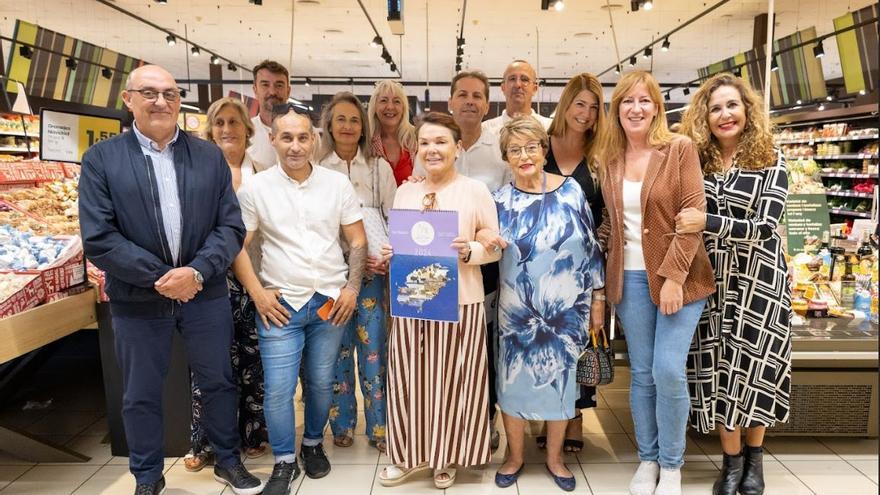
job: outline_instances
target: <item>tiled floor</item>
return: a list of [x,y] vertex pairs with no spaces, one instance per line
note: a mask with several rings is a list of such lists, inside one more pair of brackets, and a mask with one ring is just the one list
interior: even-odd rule
[[[134,486],[125,458],[113,457],[106,442],[107,430],[99,365],[90,348],[85,352],[53,358],[50,372],[41,372],[30,383],[13,403],[0,408],[0,424],[18,427],[92,457],[88,462],[76,464],[28,463],[0,452],[0,495],[27,494],[132,494]],[[878,494],[878,439],[821,438],[817,437],[773,437],[766,441],[765,474],[768,495],[833,494],[862,495]],[[626,391],[620,388],[601,390],[597,408],[584,412],[585,449],[580,454],[569,456],[569,467],[577,476],[579,494],[627,495],[627,482],[638,464]],[[377,481],[378,473],[388,460],[369,446],[361,428],[352,448],[335,448],[329,438],[324,442],[334,469],[325,479],[315,480],[302,477],[294,483],[292,494],[438,494],[427,474],[400,487],[384,488]],[[502,436],[502,446],[492,459],[492,464],[483,470],[459,471],[457,483],[445,492],[451,494],[531,494],[560,493],[544,470],[542,453],[534,449],[528,451],[526,467],[515,488],[499,489],[493,484],[494,472],[502,461],[505,441]],[[691,434],[688,440],[683,482],[684,494],[709,494],[721,461],[717,438]],[[231,493],[214,481],[210,468],[198,473],[188,473],[179,458],[166,458],[167,495]],[[245,462],[257,476],[266,479],[271,471],[271,455]],[[52,404],[45,408],[21,411],[27,400],[44,401],[52,397]]]

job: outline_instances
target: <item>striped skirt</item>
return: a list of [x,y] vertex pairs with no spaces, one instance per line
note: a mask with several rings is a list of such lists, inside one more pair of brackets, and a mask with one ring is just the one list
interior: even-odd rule
[[387,399],[387,447],[392,463],[407,469],[425,463],[436,469],[452,464],[464,467],[487,464],[491,456],[489,441],[487,356],[486,351],[486,326],[484,304],[480,303],[459,306],[460,323],[433,322],[404,318],[394,318],[388,342]]

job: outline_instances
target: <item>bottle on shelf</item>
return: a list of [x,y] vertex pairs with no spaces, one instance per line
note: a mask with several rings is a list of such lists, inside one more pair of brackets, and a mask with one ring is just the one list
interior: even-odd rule
[[855,300],[856,288],[856,279],[852,268],[853,264],[845,260],[844,259],[845,271],[841,278],[840,301],[841,306],[845,309],[853,309]]
[[832,259],[829,272],[829,280],[837,282],[840,281],[844,270],[843,266],[846,262],[845,255],[845,248],[843,247],[843,243],[847,238],[842,228],[841,227],[834,236],[831,236],[831,246],[829,250]]
[[830,232],[825,231],[822,237],[822,241],[817,255],[821,261],[819,272],[826,280],[830,280],[830,276],[833,259],[830,249]]

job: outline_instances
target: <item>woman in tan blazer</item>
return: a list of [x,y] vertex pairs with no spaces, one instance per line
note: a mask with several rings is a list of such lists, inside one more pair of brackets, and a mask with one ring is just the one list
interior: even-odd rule
[[690,344],[707,297],[714,292],[714,274],[699,234],[676,234],[675,216],[686,207],[705,211],[706,204],[698,152],[689,138],[672,134],[668,129],[659,85],[648,72],[636,71],[623,76],[613,92],[606,133],[599,147],[601,188],[609,215],[600,228],[599,235],[607,247],[606,292],[609,303],[615,305],[625,332],[632,377],[630,398],[638,450],[641,463],[628,488],[633,495],[677,495],[681,494],[680,473],[685,447],[685,434],[689,411],[685,364]]

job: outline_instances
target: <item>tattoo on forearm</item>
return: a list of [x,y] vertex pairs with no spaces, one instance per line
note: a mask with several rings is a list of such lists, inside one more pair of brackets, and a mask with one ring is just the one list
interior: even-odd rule
[[365,246],[350,247],[348,259],[349,271],[346,287],[358,294],[360,290],[365,268],[367,253],[367,247]]

